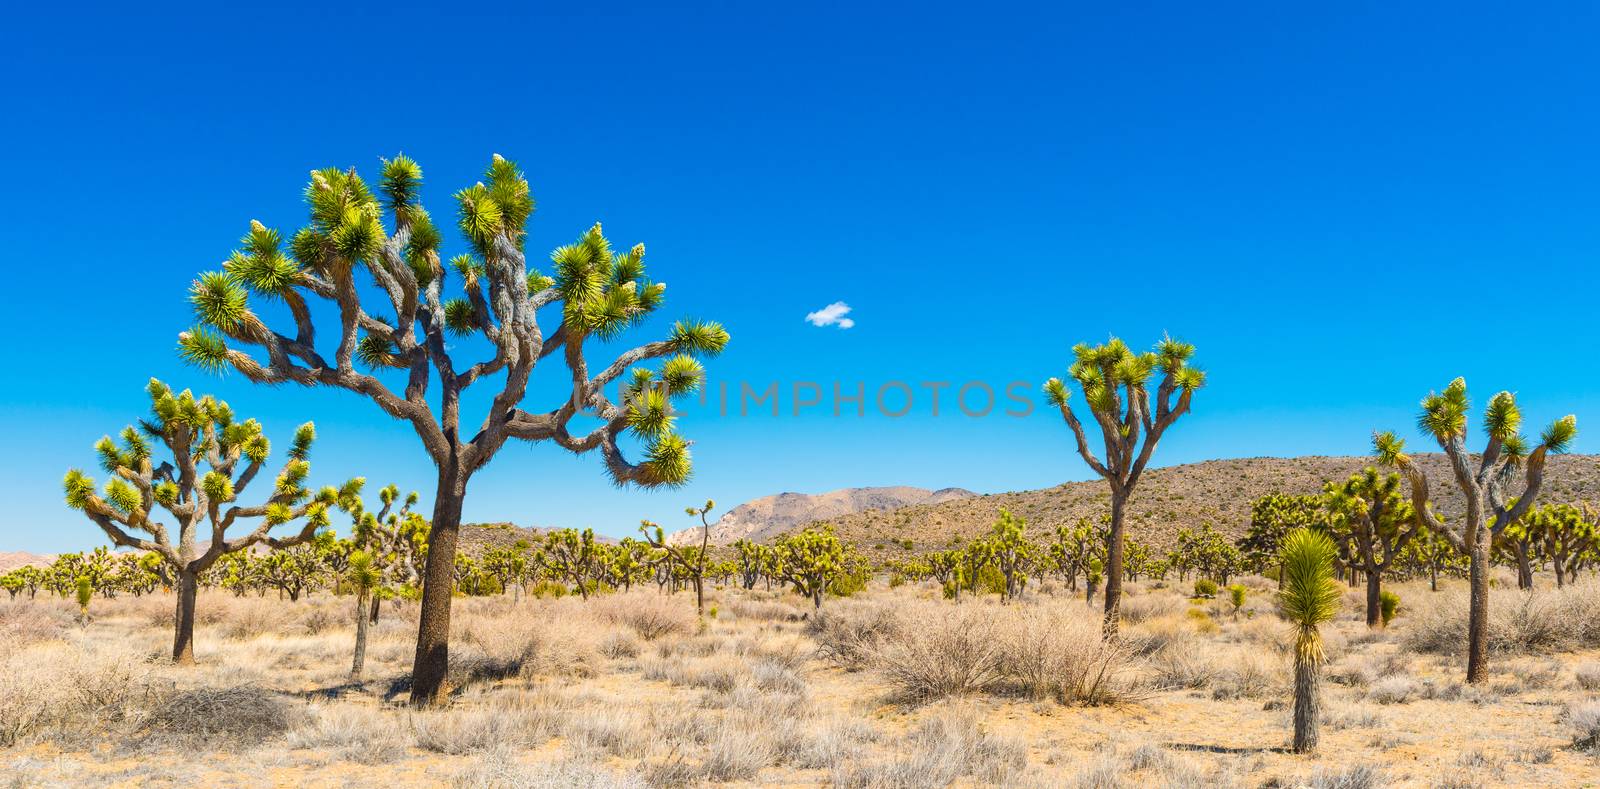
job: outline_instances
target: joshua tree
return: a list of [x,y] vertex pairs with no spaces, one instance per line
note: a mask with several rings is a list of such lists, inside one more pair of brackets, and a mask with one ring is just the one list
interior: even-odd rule
[[[460,520],[468,482],[511,439],[552,443],[576,454],[598,450],[614,483],[648,487],[680,485],[690,474],[689,442],[676,431],[669,401],[698,389],[703,373],[695,356],[721,352],[729,335],[716,323],[677,322],[666,339],[641,345],[592,370],[585,354],[588,340],[611,341],[661,306],[665,285],[645,280],[643,245],[615,253],[597,225],[553,254],[553,278],[528,268],[524,226],[535,208],[528,183],[513,163],[495,155],[483,181],[456,192],[458,224],[472,251],[444,263],[440,252],[443,236],[419,201],[422,171],[414,160],[399,156],[382,164],[381,200],[353,170],[315,170],[306,193],[311,222],[292,236],[286,253],[279,233],[255,222],[221,272],[202,273],[190,289],[200,326],[180,334],[181,354],[206,370],[236,369],[255,383],[342,387],[372,400],[384,413],[410,423],[438,470],[411,694],[415,705],[437,701],[447,671],[450,605]],[[522,409],[538,361],[556,355],[572,388],[546,412]],[[338,312],[337,345],[330,359],[315,347],[312,302],[321,299]],[[250,295],[285,305],[295,324],[284,334],[269,328],[250,306]],[[464,421],[460,408],[469,388],[487,380],[495,384],[481,422]],[[457,363],[468,335],[481,338],[486,357],[471,364]],[[547,305],[560,310],[561,326],[546,334],[535,313]],[[630,463],[618,441],[626,433],[642,445],[643,460]],[[446,300],[441,293],[451,270],[459,280],[462,298]],[[613,403],[603,389],[627,375],[623,403]],[[370,276],[382,309],[372,310],[369,288],[358,286],[361,268]],[[572,420],[581,414],[598,422],[588,433],[572,433]],[[264,362],[237,348],[254,345],[266,354]],[[658,371],[634,365],[665,357]],[[384,208],[392,221],[392,234],[383,225]]]
[[1087,578],[1090,562],[1097,560],[1103,561],[1108,529],[1098,528],[1089,518],[1080,518],[1074,526],[1057,526],[1054,540],[1045,551],[1050,563],[1064,578],[1070,591],[1078,591],[1077,579],[1080,574]]
[[592,587],[591,581],[597,561],[598,550],[592,529],[587,528],[580,532],[571,528],[552,531],[546,535],[545,548],[546,564],[552,577],[562,578],[576,586],[581,596],[586,599]]
[[368,605],[370,599],[381,579],[381,573],[374,565],[371,554],[358,550],[351,554],[346,576],[356,597],[355,617],[356,633],[351,674],[352,679],[359,680],[363,672],[370,616]]
[[1374,628],[1384,625],[1381,615],[1381,577],[1393,568],[1396,559],[1422,528],[1400,490],[1400,480],[1397,474],[1381,475],[1374,467],[1367,467],[1341,485],[1330,483],[1324,487],[1327,517],[1322,519],[1322,527],[1336,543],[1348,564],[1365,574],[1367,584],[1365,610],[1367,626]]
[[1239,612],[1247,601],[1248,591],[1247,587],[1241,584],[1234,584],[1227,587],[1233,617],[1237,619]]
[[[1073,348],[1076,358],[1068,376],[1077,383],[1103,435],[1106,456],[1103,462],[1092,452],[1084,429],[1068,404],[1071,389],[1059,378],[1051,378],[1044,385],[1049,402],[1057,407],[1074,434],[1079,454],[1092,469],[1109,483],[1111,495],[1111,518],[1105,566],[1105,633],[1115,636],[1119,623],[1124,556],[1125,509],[1131,495],[1164,432],[1189,409],[1193,392],[1204,384],[1204,373],[1188,364],[1195,347],[1166,337],[1152,353],[1136,354],[1116,337],[1099,347],[1081,343]],[[1162,375],[1152,406],[1148,383],[1158,370]]]
[[1324,518],[1324,497],[1315,494],[1305,495],[1270,494],[1256,500],[1252,505],[1250,525],[1245,536],[1238,541],[1237,545],[1246,566],[1256,573],[1266,575],[1278,556],[1284,536],[1298,528],[1308,528],[1318,525]]
[[1336,550],[1328,536],[1299,528],[1284,539],[1280,554],[1283,582],[1279,592],[1280,613],[1295,627],[1294,665],[1295,669],[1294,752],[1306,754],[1315,750],[1319,738],[1320,687],[1322,666],[1326,659],[1319,626],[1332,620],[1338,610],[1343,593],[1333,576],[1333,561]]
[[1600,534],[1597,524],[1597,513],[1587,505],[1582,508],[1564,504],[1544,506],[1533,511],[1529,517],[1542,546],[1542,551],[1552,562],[1558,588],[1576,580],[1578,571],[1596,558],[1595,551]]
[[988,540],[991,558],[1005,579],[1002,600],[1005,601],[1019,596],[1027,580],[1025,565],[1033,552],[1024,535],[1026,524],[1024,519],[1012,515],[1008,510],[1002,509]]
[[15,571],[12,571],[0,576],[0,589],[4,589],[9,595],[11,600],[15,600],[16,594],[25,586],[24,581],[21,575]]
[[824,595],[830,584],[849,572],[847,549],[834,533],[831,526],[825,526],[821,529],[808,528],[796,534],[783,537],[774,548],[781,560],[777,563],[779,576],[794,587],[797,592],[812,600],[815,609],[820,610]]
[[[176,663],[193,663],[194,604],[199,578],[221,557],[262,543],[280,549],[308,541],[328,522],[327,508],[336,502],[338,491],[330,486],[313,495],[303,484],[311,468],[307,458],[316,432],[309,422],[297,428],[285,463],[268,495],[254,506],[237,503],[265,465],[271,447],[256,420],[237,421],[227,404],[208,396],[196,398],[187,390],[177,393],[153,378],[148,387],[153,417],[121,432],[121,448],[108,435],[95,444],[102,467],[112,476],[101,494],[90,476],[74,468],[63,479],[67,505],[81,511],[117,545],[158,553],[172,569],[178,585],[173,657]],[[271,537],[272,527],[303,520],[300,532],[281,538]],[[173,459],[154,466],[151,438],[161,441]],[[251,521],[259,524],[244,536],[229,539],[227,531],[238,523]],[[158,518],[157,505],[176,522],[176,535]],[[210,540],[202,549],[196,539]]]
[[[1475,459],[1465,446],[1468,404],[1466,382],[1458,377],[1441,393],[1433,393],[1422,400],[1418,426],[1433,437],[1448,457],[1456,484],[1465,497],[1466,509],[1459,523],[1447,524],[1433,512],[1428,475],[1404,452],[1404,441],[1391,433],[1374,434],[1376,457],[1382,465],[1398,468],[1408,478],[1415,515],[1428,530],[1447,536],[1469,558],[1470,596],[1468,640],[1467,682],[1476,683],[1487,680],[1487,643],[1490,550],[1496,536],[1527,513],[1539,494],[1548,455],[1565,451],[1576,434],[1576,419],[1571,414],[1555,421],[1542,433],[1540,443],[1530,450],[1520,433],[1521,415],[1513,394],[1504,390],[1491,398],[1484,414],[1485,448]],[[1521,495],[1509,496],[1507,488],[1521,470],[1524,478]]]
[[697,549],[671,545],[665,538],[662,527],[648,520],[641,521],[640,530],[650,547],[664,552],[668,563],[677,566],[685,576],[692,580],[695,589],[697,615],[704,617],[704,581],[709,553],[709,530],[708,513],[714,509],[715,501],[707,500],[703,508],[687,507],[685,512],[690,516],[699,518],[702,525],[700,529],[701,543]]

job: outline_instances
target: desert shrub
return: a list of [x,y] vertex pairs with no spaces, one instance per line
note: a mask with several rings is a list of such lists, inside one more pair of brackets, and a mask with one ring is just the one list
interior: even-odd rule
[[685,635],[695,632],[698,623],[691,606],[680,600],[646,592],[633,592],[591,601],[595,614],[604,620],[631,628],[644,640],[654,640],[669,635]]
[[978,785],[1008,785],[1026,768],[1026,747],[1019,741],[984,732],[971,710],[960,709],[944,711],[924,719],[897,743],[894,750],[901,755],[887,761],[860,765],[848,765],[834,770],[832,782],[837,786],[906,789],[948,785],[965,776],[970,776]]
[[1572,734],[1574,747],[1592,752],[1600,751],[1600,700],[1592,699],[1570,705],[1565,712],[1564,720]]
[[813,769],[838,770],[846,763],[860,757],[865,751],[865,745],[878,739],[877,733],[869,724],[855,718],[836,718],[823,723],[811,736],[800,742],[788,759],[795,767],[802,769]]
[[59,639],[71,623],[70,614],[55,606],[38,601],[27,601],[0,605],[0,658],[8,653],[34,643]]
[[215,614],[225,616],[220,620],[222,636],[235,640],[246,640],[268,634],[277,634],[286,632],[295,613],[295,609],[275,600],[247,598],[229,598],[225,605],[219,597],[198,603],[196,611],[197,622],[201,621],[200,612],[211,608]]
[[1126,596],[1121,603],[1120,610],[1122,621],[1131,624],[1138,624],[1161,618],[1181,615],[1187,606],[1180,595],[1166,594],[1146,594],[1135,596]]
[[543,599],[547,598],[558,599],[565,597],[569,592],[568,587],[564,584],[548,579],[544,579],[532,585],[528,590],[528,594],[538,599]]
[[278,694],[260,686],[246,684],[223,688],[195,688],[172,691],[155,704],[143,721],[139,731],[149,739],[168,744],[176,742],[209,749],[228,746],[245,747],[256,746],[283,735],[293,729],[302,711],[293,707]]
[[601,638],[599,644],[599,651],[606,656],[614,659],[638,657],[640,651],[640,646],[636,638],[630,633],[619,631],[614,631],[608,633]]
[[524,764],[517,758],[520,754],[515,749],[499,748],[487,752],[483,757],[472,760],[463,768],[450,777],[450,786],[456,789],[645,789],[650,786],[667,786],[686,785],[694,781],[646,782],[646,777],[630,773],[614,773],[602,767],[575,760],[567,760],[554,763]]
[[753,780],[759,771],[776,761],[776,754],[771,742],[763,733],[763,727],[725,719],[707,743],[702,769],[703,779],[716,782],[745,781]]
[[872,651],[872,662],[907,700],[921,701],[983,690],[1000,677],[997,662],[999,651],[994,635],[994,622],[990,612],[973,605],[965,605],[916,616],[917,626],[899,629],[885,636]]
[[751,599],[744,597],[735,597],[727,600],[724,606],[728,614],[739,620],[786,621],[795,621],[801,618],[800,612],[793,606],[774,600]]
[[1208,599],[1215,597],[1219,588],[1215,581],[1208,579],[1199,579],[1194,582],[1194,597]]
[[1409,702],[1419,695],[1421,688],[1418,682],[1410,676],[1400,675],[1392,675],[1372,683],[1367,690],[1367,699],[1380,704],[1403,704]]
[[895,589],[903,586],[906,582],[905,576],[898,572],[894,572],[890,574],[888,581],[888,587],[891,589]]
[[997,619],[995,637],[999,651],[994,659],[1001,685],[1037,699],[1052,698],[1063,704],[1100,704],[1127,700],[1132,692],[1130,651],[1118,642],[1104,640],[1099,619],[1075,604],[1048,604],[1027,608],[1006,610],[1006,615]]
[[1323,768],[1316,771],[1304,785],[1310,789],[1378,789],[1388,785],[1388,780],[1380,768],[1367,764],[1358,764],[1349,767],[1339,768]]
[[818,643],[817,655],[847,670],[859,670],[868,664],[873,653],[885,638],[896,635],[902,627],[901,618],[892,607],[885,604],[841,601],[824,609],[808,621],[808,631]]
[[[1600,590],[1594,582],[1556,589],[1527,592],[1503,591],[1492,593],[1487,646],[1493,652],[1501,654],[1520,654],[1556,651],[1572,651],[1600,647]],[[1404,645],[1414,651],[1438,654],[1458,654],[1465,649],[1467,626],[1467,599],[1464,593],[1429,595],[1424,603],[1410,605]]]
[[1380,592],[1379,605],[1380,618],[1383,626],[1387,627],[1399,611],[1401,601],[1397,593],[1387,590]]
[[1203,634],[1213,634],[1220,631],[1220,627],[1206,610],[1196,607],[1192,607],[1186,610],[1186,616],[1194,623],[1196,631]]
[[1207,687],[1217,678],[1218,670],[1205,653],[1190,641],[1178,641],[1166,647],[1152,658],[1149,664],[1155,687],[1163,689],[1195,689]]
[[1577,666],[1574,671],[1575,681],[1581,689],[1592,691],[1600,690],[1600,663],[1586,662]]
[[648,753],[654,735],[640,714],[636,710],[606,705],[598,708],[576,711],[568,715],[561,729],[562,735],[579,747],[600,750],[617,757],[638,759]]
[[320,750],[332,750],[341,760],[369,764],[386,764],[404,756],[409,743],[396,719],[370,707],[345,704],[314,705],[308,710],[302,725],[289,732],[286,739],[286,747]]
[[1213,700],[1223,700],[1245,698],[1254,699],[1264,697],[1274,690],[1285,674],[1285,669],[1255,654],[1240,654],[1227,661],[1222,669],[1218,671],[1214,679]]

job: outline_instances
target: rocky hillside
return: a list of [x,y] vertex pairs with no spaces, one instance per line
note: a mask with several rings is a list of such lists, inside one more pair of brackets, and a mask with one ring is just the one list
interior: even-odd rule
[[[1217,460],[1147,471],[1130,504],[1130,533],[1163,549],[1170,546],[1180,528],[1197,528],[1208,523],[1233,538],[1242,534],[1248,525],[1252,500],[1274,492],[1297,494],[1317,492],[1326,480],[1342,480],[1370,462],[1370,458],[1312,456],[1293,458],[1256,458]],[[815,519],[831,522],[841,537],[864,547],[875,559],[946,548],[988,531],[1002,507],[1027,520],[1029,534],[1036,539],[1082,517],[1096,518],[1110,510],[1106,485],[1097,479],[1047,489],[973,496]],[[1542,502],[1600,501],[1600,456],[1558,456],[1549,463]],[[1459,515],[1464,503],[1453,489],[1445,457],[1435,454],[1416,456],[1429,473],[1441,510],[1448,516]],[[762,538],[776,536],[782,529],[762,531]]]
[[0,574],[30,564],[41,566],[46,566],[55,560],[55,555],[47,555],[35,554],[23,551],[14,551],[10,552],[0,552]]
[[[764,541],[781,533],[819,521],[835,519],[850,515],[876,513],[914,506],[931,507],[973,498],[978,494],[957,487],[934,490],[904,486],[884,487],[850,488],[819,494],[784,493],[755,499],[729,510],[711,526],[711,541],[715,544],[728,544],[741,539]],[[669,538],[674,543],[695,543],[701,539],[701,528],[690,528],[672,534]]]
[[[511,546],[520,540],[535,545],[541,543],[552,529],[532,527],[523,527],[507,522],[500,523],[472,523],[462,524],[458,548],[472,556],[478,556],[491,548]],[[596,534],[596,542],[615,543],[616,539]]]

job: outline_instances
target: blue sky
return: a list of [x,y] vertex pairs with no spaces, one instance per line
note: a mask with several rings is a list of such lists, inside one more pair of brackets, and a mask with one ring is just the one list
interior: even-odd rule
[[[710,497],[729,504],[770,493],[889,483],[1015,491],[1088,477],[1058,417],[1037,406],[1029,417],[933,415],[920,381],[1039,382],[1066,369],[1072,343],[1117,334],[1145,346],[1167,331],[1195,343],[1211,383],[1157,453],[1161,465],[1232,456],[1362,453],[1375,426],[1408,431],[1418,397],[1464,374],[1480,402],[1498,388],[1517,390],[1531,424],[1574,411],[1591,432],[1600,418],[1600,376],[1592,362],[1600,124],[1594,6],[1553,4],[1515,10],[1456,4],[1341,4],[1337,11],[1275,4],[905,4],[545,5],[445,16],[434,11],[352,3],[300,8],[214,4],[129,11],[36,4],[12,11],[0,39],[6,121],[0,124],[0,248],[13,275],[3,311],[13,343],[0,403],[0,491],[7,503],[0,550],[58,551],[98,544],[98,532],[60,502],[59,478],[69,466],[93,466],[91,442],[143,413],[147,377],[216,393],[265,423],[279,445],[308,417],[321,428],[312,477],[330,481],[354,474],[428,491],[433,472],[411,430],[343,391],[259,388],[184,368],[172,347],[190,318],[184,290],[196,272],[217,267],[254,217],[289,232],[305,219],[299,197],[310,168],[334,165],[374,173],[379,158],[403,151],[423,164],[432,212],[450,216],[449,193],[473,182],[496,151],[523,165],[538,200],[529,249],[565,244],[598,219],[617,243],[646,242],[652,277],[671,283],[663,315],[627,338],[649,340],[677,315],[723,320],[735,341],[710,367],[712,382],[912,384],[919,398],[905,418],[833,416],[829,406],[744,418],[689,407],[682,426],[695,443],[697,476],[683,491],[615,491],[593,457],[574,458],[551,446],[510,445],[470,486],[466,517],[630,534],[640,517],[687,527],[681,507]],[[852,328],[808,324],[806,314],[844,301]],[[531,402],[543,410],[560,394],[548,384]],[[1589,431],[1576,448],[1600,449]]]

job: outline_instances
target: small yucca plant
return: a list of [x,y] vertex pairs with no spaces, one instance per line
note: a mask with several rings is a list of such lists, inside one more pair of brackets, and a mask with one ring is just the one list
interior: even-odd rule
[[1295,628],[1295,671],[1294,752],[1308,753],[1314,750],[1318,741],[1321,669],[1326,659],[1320,626],[1332,620],[1339,608],[1343,593],[1334,578],[1333,564],[1337,549],[1326,535],[1299,528],[1287,536],[1280,551],[1283,584],[1278,593],[1280,612]]
[[375,566],[371,555],[364,551],[355,551],[349,556],[347,578],[356,596],[356,637],[351,674],[352,679],[360,679],[363,671],[369,620],[369,604],[371,597],[381,580],[381,574]]
[[76,580],[76,598],[80,611],[80,622],[87,623],[89,619],[89,606],[92,599],[93,589],[91,579],[86,576],[79,576]]
[[1400,607],[1400,597],[1392,591],[1385,590],[1380,593],[1379,610],[1382,626],[1386,628],[1397,613]]
[[1241,584],[1234,584],[1227,587],[1229,594],[1229,600],[1232,607],[1232,613],[1236,619],[1238,614],[1246,602],[1247,598],[1247,588]]

